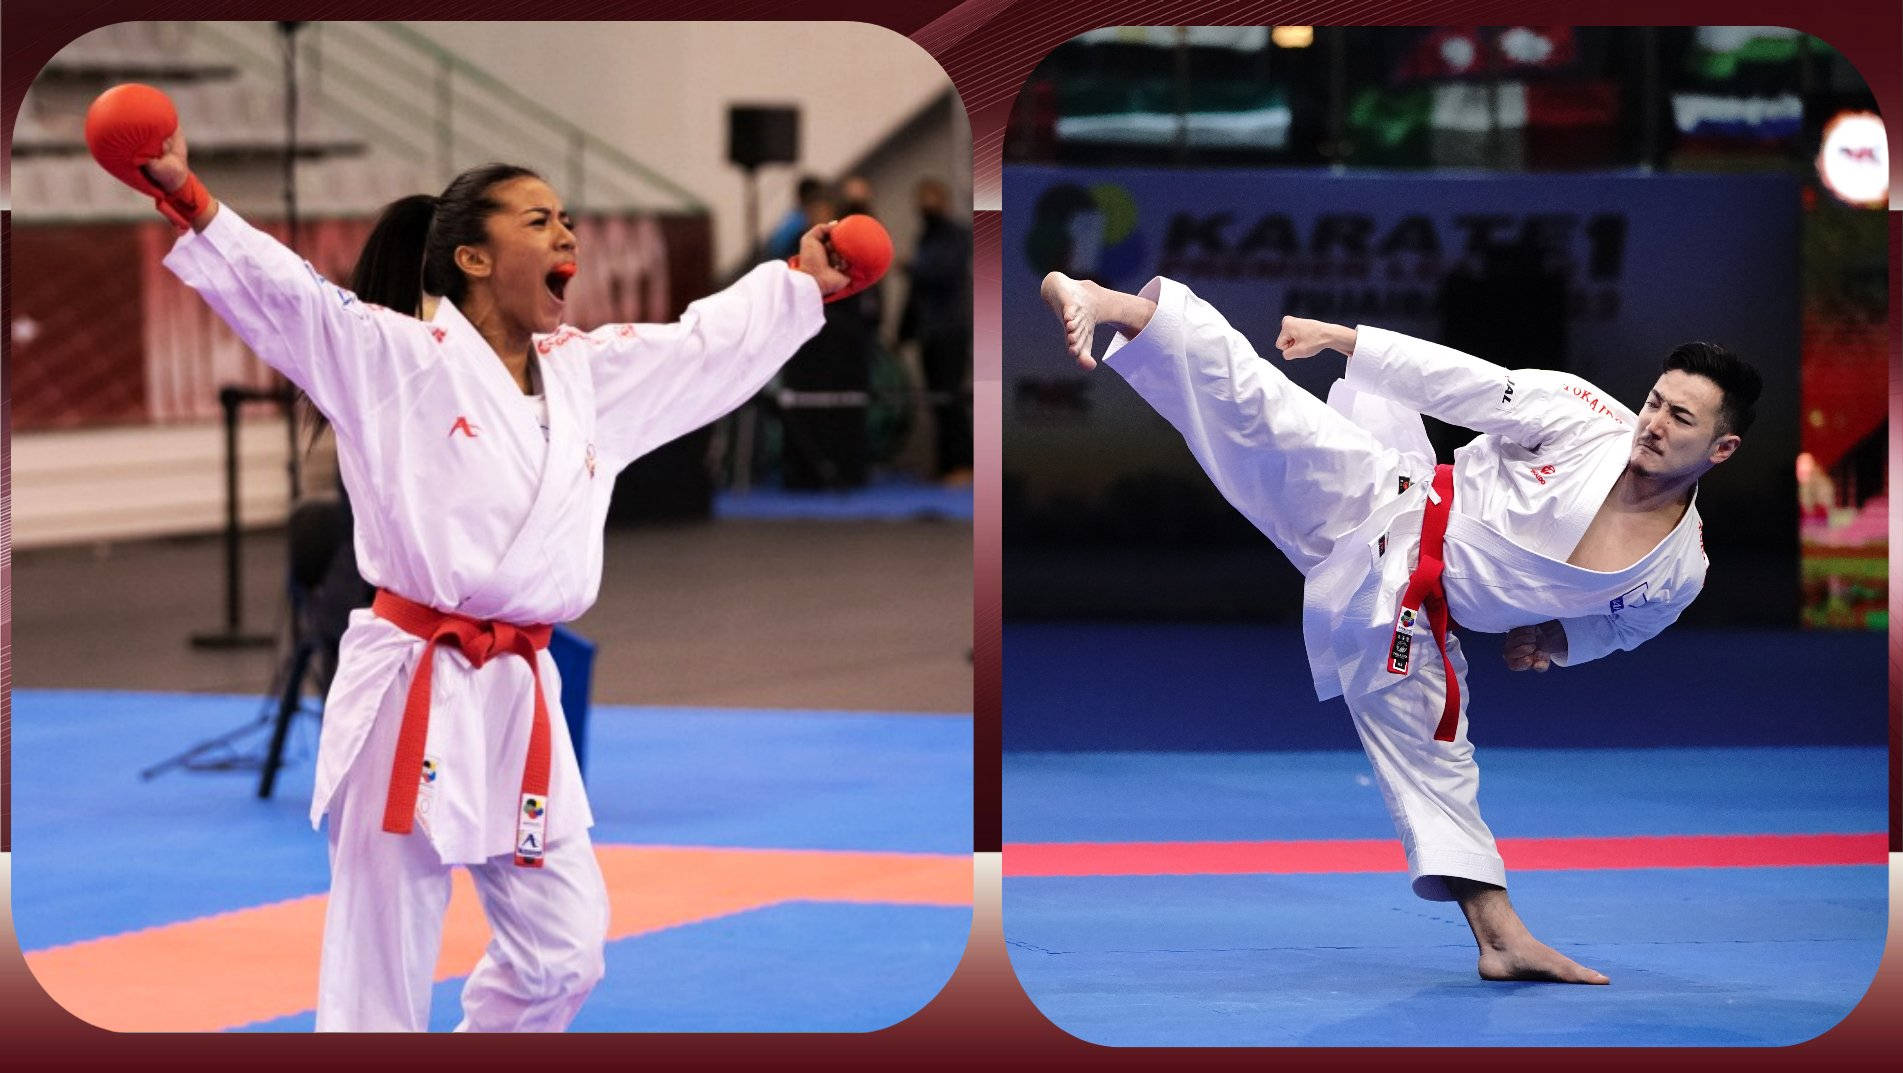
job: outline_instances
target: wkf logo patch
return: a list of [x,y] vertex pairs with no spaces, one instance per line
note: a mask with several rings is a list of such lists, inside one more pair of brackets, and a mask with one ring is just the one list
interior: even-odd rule
[[440,766],[437,759],[426,757],[422,763],[422,777],[424,784],[434,783],[438,777],[440,770]]
[[523,861],[539,860],[543,855],[546,842],[546,821],[545,817],[547,802],[545,795],[522,794],[517,829],[516,855]]
[[1610,601],[1609,606],[1609,614],[1615,616],[1626,608],[1643,605],[1647,600],[1649,583],[1642,583],[1636,587]]
[[1399,620],[1401,628],[1406,629],[1412,629],[1416,620],[1416,611],[1409,608],[1403,608],[1400,613]]

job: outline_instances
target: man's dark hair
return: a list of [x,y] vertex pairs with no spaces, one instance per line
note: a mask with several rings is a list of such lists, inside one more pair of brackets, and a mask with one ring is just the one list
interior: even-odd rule
[[802,205],[808,205],[819,199],[828,192],[827,184],[820,178],[809,175],[801,178],[798,182],[796,189],[798,202]]
[[1754,406],[1761,393],[1762,381],[1756,369],[1722,346],[1707,342],[1688,342],[1676,347],[1664,360],[1663,371],[1680,370],[1712,380],[1721,390],[1722,400],[1717,422],[1719,435],[1735,433],[1741,436],[1747,432],[1755,418]]

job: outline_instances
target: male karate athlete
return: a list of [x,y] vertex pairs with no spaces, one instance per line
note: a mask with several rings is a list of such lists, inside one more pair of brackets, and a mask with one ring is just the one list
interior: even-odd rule
[[[1506,635],[1504,657],[1515,670],[1577,664],[1642,643],[1671,623],[1702,588],[1706,565],[1695,501],[1698,478],[1738,449],[1762,385],[1756,371],[1716,345],[1692,342],[1674,349],[1637,415],[1575,376],[1543,370],[1508,370],[1451,349],[1380,329],[1285,317],[1277,346],[1289,361],[1334,349],[1350,359],[1326,404],[1284,377],[1212,308],[1179,284],[1159,277],[1135,296],[1051,273],[1040,290],[1064,324],[1069,350],[1084,368],[1094,368],[1093,335],[1100,323],[1119,330],[1103,359],[1176,428],[1223,495],[1277,546],[1306,577],[1302,625],[1318,697],[1344,696],[1405,850],[1416,895],[1460,904],[1479,946],[1479,974],[1485,979],[1605,983],[1609,980],[1534,939],[1507,899],[1503,861],[1477,809],[1477,769],[1467,735],[1466,663],[1448,622]],[[1423,413],[1481,433],[1438,468],[1421,419]]]

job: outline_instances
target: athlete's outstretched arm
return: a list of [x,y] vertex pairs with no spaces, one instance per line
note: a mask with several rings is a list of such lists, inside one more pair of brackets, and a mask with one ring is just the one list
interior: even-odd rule
[[1276,344],[1285,360],[1299,360],[1311,357],[1325,349],[1332,349],[1347,357],[1352,357],[1357,343],[1357,333],[1354,328],[1310,319],[1284,316]]
[[371,307],[325,279],[303,259],[217,202],[189,170],[186,135],[169,100],[151,87],[127,83],[104,92],[87,113],[87,141],[100,165],[133,189],[152,197],[181,234],[163,263],[195,290],[259,357],[306,392],[342,435],[357,427],[353,416],[390,400],[393,386],[435,352],[427,326],[414,318]]
[[1587,382],[1542,369],[1510,369],[1439,344],[1367,325],[1351,327],[1285,316],[1278,344],[1287,360],[1304,358],[1329,348],[1349,356],[1343,379],[1350,385],[1455,425],[1503,437],[1534,451],[1560,434],[1631,428],[1631,416]]
[[674,324],[610,324],[586,333],[561,332],[543,342],[552,347],[579,347],[594,387],[598,442],[605,458],[616,468],[735,409],[761,388],[824,324],[822,281],[814,274],[775,260],[757,266],[729,287],[692,302]]

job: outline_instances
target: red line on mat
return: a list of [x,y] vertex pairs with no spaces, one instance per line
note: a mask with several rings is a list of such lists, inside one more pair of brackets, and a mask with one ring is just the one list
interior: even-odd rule
[[[1362,873],[1406,871],[1405,859],[1398,843],[1391,840],[1324,840],[1316,841],[1064,843],[1011,843],[1004,845],[1003,868],[1006,875],[1027,876]],[[1887,834],[1875,833],[1785,835],[1781,834],[1535,838],[1500,839],[1498,845],[1508,868],[1516,870],[1580,870],[1662,868],[1769,867],[1882,864],[1887,860]]]

